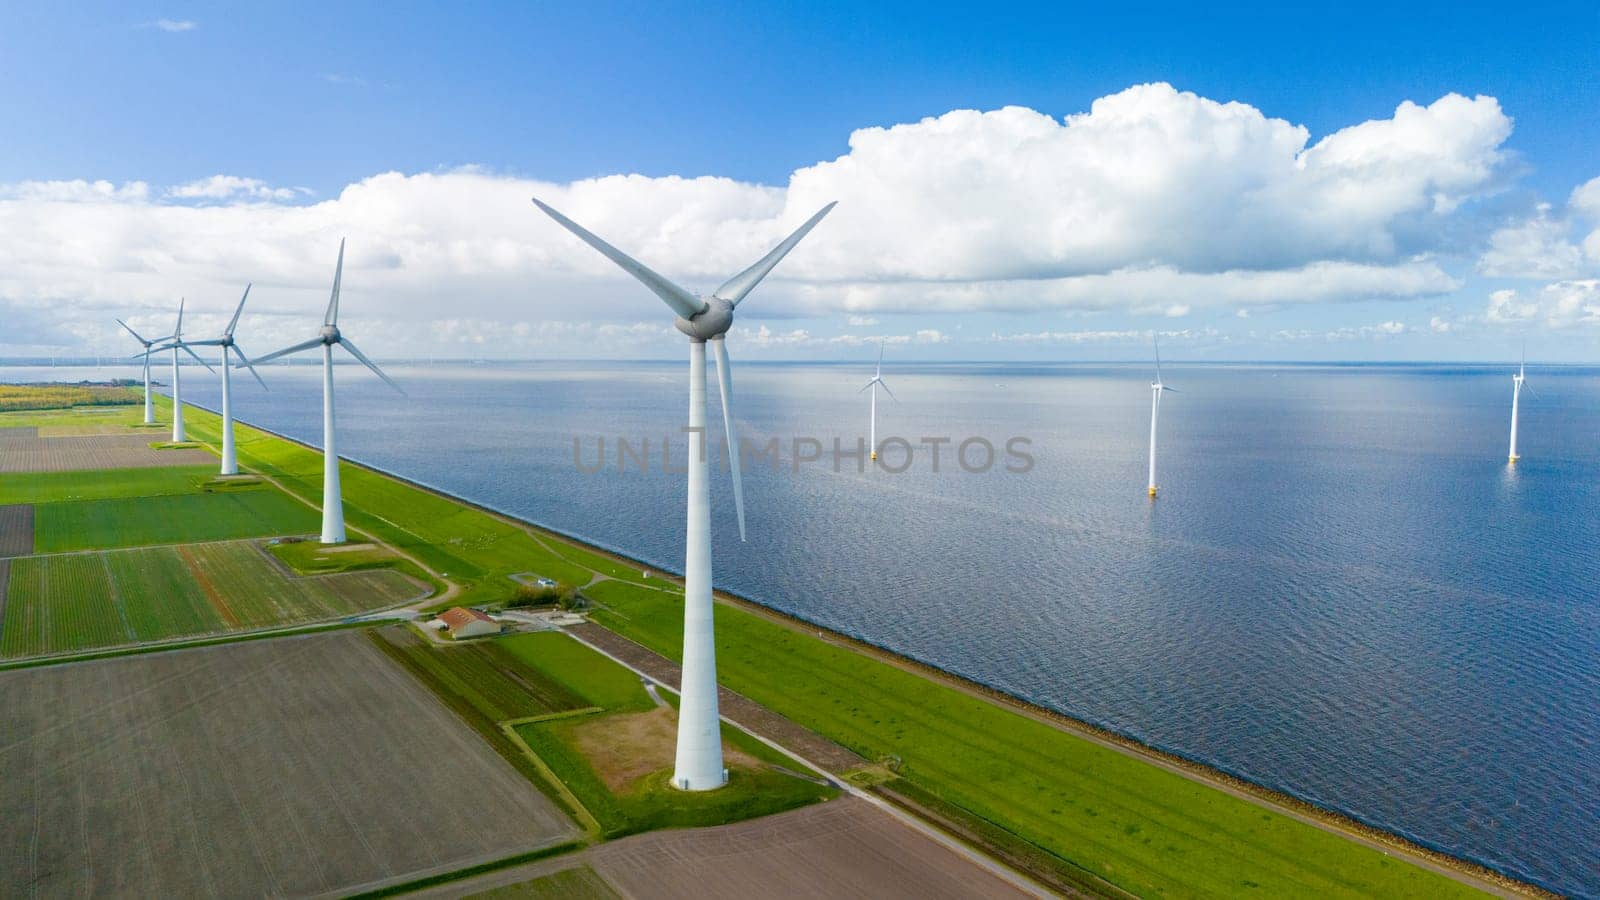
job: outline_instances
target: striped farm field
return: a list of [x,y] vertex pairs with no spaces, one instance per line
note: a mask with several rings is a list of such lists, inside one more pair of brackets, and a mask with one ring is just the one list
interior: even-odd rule
[[251,540],[221,543],[20,557],[11,561],[0,629],[0,657],[13,658],[55,654],[163,640],[333,620],[357,613],[391,606],[424,596],[431,588],[397,571],[382,569],[314,576],[293,575]]

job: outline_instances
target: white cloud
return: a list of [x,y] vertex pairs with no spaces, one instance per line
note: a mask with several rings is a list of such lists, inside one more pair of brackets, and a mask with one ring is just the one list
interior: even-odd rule
[[1455,325],[1444,317],[1438,316],[1433,316],[1430,320],[1429,327],[1432,332],[1438,334],[1446,334],[1451,332],[1455,329]]
[[322,73],[319,77],[324,81],[331,84],[349,86],[364,87],[368,85],[368,80],[363,76],[346,73],[332,72],[330,73]]
[[749,264],[829,199],[841,204],[739,313],[752,325],[763,317],[842,315],[856,329],[889,312],[1113,311],[1158,316],[1361,300],[1397,300],[1448,293],[1462,284],[1441,265],[1463,204],[1501,189],[1507,168],[1502,145],[1512,126],[1493,98],[1449,95],[1426,106],[1403,102],[1390,118],[1360,123],[1313,141],[1307,130],[1240,103],[1220,103],[1158,84],[1132,87],[1062,120],[1016,106],[990,112],[957,111],[916,123],[856,131],[846,155],[796,171],[781,188],[712,177],[616,175],[557,184],[475,170],[373,175],[315,203],[302,190],[221,174],[155,191],[142,182],[25,182],[0,188],[0,300],[101,320],[130,307],[164,308],[180,293],[221,308],[251,279],[264,316],[307,316],[320,308],[340,236],[350,237],[344,287],[349,315],[383,316],[398,343],[424,337],[400,325],[433,322],[626,321],[666,312],[604,260],[538,213],[528,200],[535,194],[689,288],[706,291]]
[[1306,341],[1343,342],[1358,341],[1383,340],[1410,333],[1414,330],[1400,321],[1391,321],[1361,326],[1348,326],[1325,330],[1302,329],[1298,330],[1279,330],[1271,335],[1272,340],[1293,342]]
[[1600,323],[1600,279],[1585,279],[1551,283],[1525,296],[1523,292],[1513,289],[1499,290],[1491,293],[1483,320],[1495,325],[1540,323],[1551,329],[1563,329]]
[[1516,224],[1499,229],[1492,234],[1489,248],[1480,258],[1477,269],[1484,274],[1495,277],[1537,278],[1550,279],[1570,277],[1581,273],[1583,266],[1583,252],[1569,240],[1572,225],[1563,219],[1552,217],[1550,204],[1541,204],[1533,217]]
[[147,24],[150,26],[169,33],[179,33],[191,31],[198,28],[198,23],[192,20],[177,20],[165,18],[161,18]]
[[284,202],[308,196],[313,193],[310,189],[301,187],[289,188],[275,188],[258,179],[220,174],[168,188],[166,192],[166,197],[182,200],[222,200],[245,199]]
[[1100,330],[1044,331],[1013,333],[992,333],[987,340],[991,343],[1014,344],[1148,344],[1157,336],[1163,341],[1183,342],[1204,339],[1208,340],[1227,339],[1218,330],[1210,328],[1200,329],[1160,330]]

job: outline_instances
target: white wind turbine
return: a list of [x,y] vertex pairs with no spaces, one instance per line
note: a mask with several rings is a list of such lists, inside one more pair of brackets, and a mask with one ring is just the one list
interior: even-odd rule
[[1519,460],[1518,447],[1518,418],[1520,395],[1525,385],[1525,345],[1517,374],[1513,376],[1513,399],[1510,432],[1509,463],[1514,464]]
[[1153,499],[1157,496],[1158,490],[1156,478],[1157,426],[1162,392],[1176,392],[1176,389],[1168,387],[1162,382],[1160,367],[1158,338],[1155,338],[1155,356],[1156,378],[1151,384],[1152,394],[1152,411],[1150,432],[1148,496]]
[[643,265],[535,198],[533,202],[555,221],[647,286],[676,314],[675,327],[688,337],[690,344],[684,635],[681,673],[679,722],[673,784],[683,790],[712,790],[727,783],[722,761],[714,646],[708,466],[705,449],[706,388],[706,343],[711,342],[716,359],[740,540],[745,537],[739,445],[731,405],[731,371],[724,340],[737,306],[836,204],[829,203],[761,259],[706,296],[696,296]]
[[341,240],[334,281],[323,324],[317,337],[257,358],[254,362],[261,363],[320,346],[323,354],[324,468],[323,513],[321,544],[341,544],[346,540],[335,430],[335,410],[333,368],[333,346],[339,345],[376,374],[387,384],[403,395],[404,391],[341,333],[337,325],[345,242]]
[[155,425],[151,387],[151,355],[155,352],[154,347],[164,341],[171,340],[173,336],[165,336],[153,339],[146,339],[133,329],[124,321],[119,318],[115,320],[136,339],[145,348],[141,354],[135,354],[135,358],[143,358],[144,402],[144,425]]
[[221,336],[215,339],[187,342],[192,346],[216,346],[222,349],[222,394],[221,403],[223,424],[222,431],[222,454],[220,475],[238,475],[234,436],[234,422],[231,411],[230,354],[237,356],[238,364],[248,369],[265,391],[266,385],[247,357],[237,345],[233,335],[251,287],[248,284],[232,318]]
[[190,348],[189,344],[182,340],[182,322],[185,301],[181,297],[178,317],[174,332],[165,346],[157,349],[170,349],[172,354],[172,386],[173,418],[172,441],[176,443],[187,441],[181,395],[181,379],[178,352],[181,348],[209,371],[215,371]]
[[892,399],[896,399],[881,376],[881,367],[884,349],[884,343],[880,342],[880,354],[874,376],[862,387],[858,393],[871,389],[869,433],[869,441],[870,459],[875,461],[877,457],[876,426],[876,388],[881,386]]

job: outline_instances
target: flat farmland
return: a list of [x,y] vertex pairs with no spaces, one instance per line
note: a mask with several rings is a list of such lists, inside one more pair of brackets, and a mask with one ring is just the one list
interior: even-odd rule
[[6,888],[40,896],[300,896],[345,893],[451,870],[569,840],[577,830],[552,804],[416,681],[387,660],[364,635],[342,632],[0,673],[0,771],[28,776],[0,779],[0,865]]
[[155,450],[148,445],[161,437],[160,432],[136,432],[123,434],[25,438],[13,437],[6,440],[4,453],[0,455],[0,473],[46,472],[216,464],[216,458],[202,449]]
[[176,494],[190,494],[201,490],[201,486],[218,473],[215,465],[138,469],[107,469],[66,472],[34,472],[10,474],[0,484],[0,504],[31,504],[64,501],[136,497]]
[[320,525],[319,513],[275,489],[267,489],[233,492],[174,494],[35,504],[35,552],[45,553],[314,533]]
[[35,556],[11,559],[0,629],[0,657],[17,658],[329,620],[402,603],[425,595],[431,588],[400,572],[384,569],[301,577],[281,566],[252,541]]
[[32,505],[24,504],[0,505],[0,558],[28,555],[33,552],[34,516]]

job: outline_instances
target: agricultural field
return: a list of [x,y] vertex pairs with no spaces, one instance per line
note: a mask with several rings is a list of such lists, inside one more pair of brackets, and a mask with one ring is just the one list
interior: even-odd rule
[[344,896],[568,843],[578,831],[534,786],[472,734],[421,685],[379,653],[363,634],[341,632],[239,643],[201,649],[0,672],[0,771],[28,776],[0,778],[0,893],[55,897],[103,895],[137,897],[244,896]]
[[428,594],[430,587],[393,569],[305,577],[292,574],[251,541],[169,547],[31,556],[10,560],[0,632],[0,658],[18,658],[330,620],[399,604]]
[[25,504],[0,505],[0,558],[28,555],[33,552],[34,529],[33,506]]
[[142,403],[142,390],[125,385],[101,384],[38,384],[16,385],[0,384],[0,411],[15,411],[69,408],[73,407],[129,405]]
[[217,467],[209,462],[199,466],[169,466],[156,468],[83,470],[68,472],[31,472],[8,474],[0,483],[0,504],[25,504],[184,494],[196,493],[216,475]]
[[149,432],[60,436],[44,436],[33,438],[9,437],[4,442],[4,452],[0,454],[0,472],[8,474],[31,472],[71,472],[79,470],[151,468],[185,465],[216,465],[216,457],[201,448],[170,450],[154,449]]
[[579,709],[592,704],[562,682],[550,677],[541,669],[525,665],[499,641],[475,641],[456,646],[436,647],[426,642],[408,628],[390,627],[377,632],[386,649],[419,678],[437,692],[463,702],[492,722],[530,718]]
[[271,488],[258,490],[111,498],[98,500],[43,503],[35,505],[35,553],[45,553],[314,533],[320,526],[320,513]]

